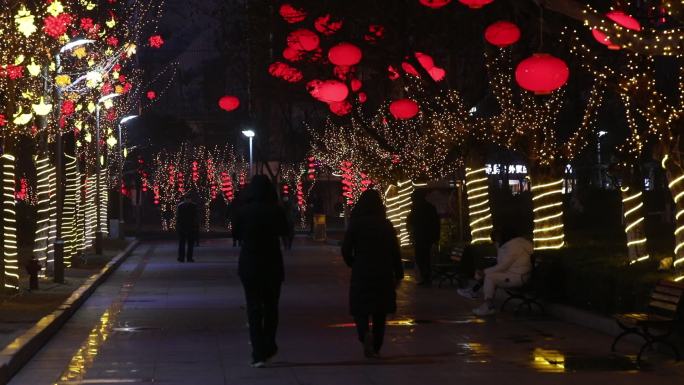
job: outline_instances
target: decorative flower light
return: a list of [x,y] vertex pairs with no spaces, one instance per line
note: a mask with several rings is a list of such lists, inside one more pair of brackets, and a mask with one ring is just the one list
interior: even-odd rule
[[25,5],[22,6],[15,17],[15,23],[16,21],[18,31],[26,37],[29,37],[38,30],[35,24],[35,17],[30,11],[26,9]]
[[18,126],[22,126],[28,124],[33,118],[33,114],[31,113],[23,113],[23,108],[20,106],[17,112],[17,113],[14,114],[13,119],[13,123]]
[[320,33],[326,36],[330,36],[336,33],[342,28],[343,24],[342,20],[332,20],[332,16],[329,14],[320,17],[316,19],[314,25],[316,30]]
[[537,53],[519,63],[516,69],[515,74],[516,81],[522,88],[540,95],[548,94],[562,87],[567,81],[569,77],[569,70],[566,63],[562,60],[549,54],[541,53]]
[[162,36],[158,35],[154,35],[149,38],[149,42],[150,46],[157,49],[162,47],[164,43]]
[[362,50],[353,44],[344,42],[336,45],[331,48],[328,52],[328,57],[331,63],[340,66],[350,66],[357,65],[361,61],[362,57]]
[[491,44],[501,48],[509,46],[519,41],[521,34],[520,30],[516,24],[506,21],[498,21],[488,26],[485,31],[485,39]]
[[41,66],[35,63],[32,59],[30,64],[26,66],[27,69],[29,73],[32,77],[36,77],[36,76],[40,75],[41,71]]
[[44,19],[44,30],[46,34],[53,38],[57,39],[64,35],[67,31],[72,19],[71,15],[62,13],[57,16],[49,16]]
[[109,136],[106,141],[106,144],[111,148],[113,148],[118,143],[117,139],[113,136]]
[[364,40],[370,43],[376,43],[376,42],[384,37],[385,30],[384,26],[375,24],[371,24],[368,29],[368,31],[364,36]]
[[240,101],[239,100],[236,96],[228,95],[221,98],[220,98],[218,103],[220,108],[228,112],[236,110],[240,105]]
[[5,116],[6,115],[0,114],[0,127],[6,126],[7,125],[7,121]]
[[49,114],[52,110],[52,104],[46,104],[43,97],[41,97],[39,103],[35,104],[32,105],[32,108],[36,115],[41,116],[45,116]]
[[306,11],[296,8],[288,3],[281,5],[279,13],[286,22],[291,24],[298,23],[306,19],[307,15]]
[[420,3],[425,6],[430,8],[437,9],[441,8],[447,5],[452,1],[450,0],[419,0]]
[[150,90],[146,93],[146,97],[150,100],[154,100],[156,97],[157,96],[155,91],[151,90]]
[[86,85],[90,88],[96,88],[102,83],[103,79],[103,77],[101,73],[97,71],[91,71],[86,74]]
[[394,101],[390,104],[389,109],[394,118],[400,120],[405,120],[410,119],[414,117],[418,114],[419,110],[419,105],[414,101],[410,99],[401,99]]
[[478,9],[483,7],[493,2],[495,0],[459,0],[459,2],[463,4],[472,9]]
[[64,13],[64,8],[60,1],[58,0],[53,0],[47,8],[46,10],[50,15],[54,16],[58,16],[63,13]]
[[617,50],[621,49],[621,46],[616,44],[611,41],[607,34],[603,33],[601,30],[597,29],[593,29],[592,32],[593,37],[600,43],[608,47],[608,49],[613,50]]
[[638,20],[622,11],[613,10],[606,13],[606,17],[614,22],[619,25],[627,29],[635,31],[641,31],[642,28]]

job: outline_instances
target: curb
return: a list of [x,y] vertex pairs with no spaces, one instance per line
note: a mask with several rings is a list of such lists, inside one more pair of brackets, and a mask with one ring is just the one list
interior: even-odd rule
[[5,347],[0,353],[0,385],[7,384],[12,377],[50,340],[90,296],[128,257],[139,244],[139,240],[135,240],[109,262],[97,273],[89,278],[77,289],[56,310],[40,319],[36,324]]

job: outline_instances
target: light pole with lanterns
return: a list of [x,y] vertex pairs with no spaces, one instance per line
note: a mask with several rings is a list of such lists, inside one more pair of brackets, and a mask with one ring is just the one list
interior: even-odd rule
[[[123,173],[124,169],[125,155],[123,150],[122,139],[122,130],[124,125],[128,122],[138,117],[138,115],[130,115],[132,116],[127,116],[121,119],[118,125],[118,150],[120,159],[119,172],[119,183],[123,183]],[[123,191],[119,190],[119,232],[120,238],[123,238],[123,233],[121,225],[124,223],[124,210],[123,205],[124,201],[123,196]]]
[[255,131],[250,129],[242,130],[242,134],[249,139],[249,170],[250,170],[249,174],[250,180],[252,176],[253,178],[254,173],[253,156],[253,140],[255,136]]

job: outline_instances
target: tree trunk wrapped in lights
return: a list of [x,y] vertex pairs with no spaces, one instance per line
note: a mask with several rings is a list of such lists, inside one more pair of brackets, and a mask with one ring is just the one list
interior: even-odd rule
[[[38,260],[41,266],[47,266],[48,258],[48,250],[49,242],[48,242],[50,227],[50,211],[51,213],[50,198],[51,193],[50,186],[50,181],[51,169],[48,157],[35,157],[35,163],[37,178],[37,194],[36,221],[36,229],[34,243],[33,254]],[[42,269],[40,275],[44,277],[46,269]]]
[[675,205],[675,246],[672,266],[675,271],[674,281],[679,281],[684,280],[684,168],[679,165],[682,164],[666,155],[663,159],[661,163],[666,172],[667,180],[669,181],[668,186]]
[[3,286],[8,289],[15,290],[19,290],[19,264],[17,248],[17,234],[16,211],[15,188],[15,158],[12,154],[5,153],[0,158],[0,162],[2,165],[2,219],[3,237],[2,242],[3,250]]
[[97,221],[96,214],[95,187],[96,183],[94,174],[86,177],[85,192],[85,243],[86,247],[91,247],[93,244],[95,239],[96,221]]
[[109,214],[108,216],[109,193],[107,169],[105,168],[100,170],[100,194],[99,198],[100,206],[100,228],[102,232],[104,237],[108,236],[109,230],[108,222]]
[[466,190],[468,209],[468,214],[472,244],[483,243],[491,243],[490,233],[493,227],[492,215],[490,207],[489,191],[489,179],[484,167],[475,167],[473,168],[466,168],[466,180],[465,184]]
[[535,250],[558,249],[562,248],[565,244],[565,239],[563,219],[563,179],[556,179],[548,175],[537,177],[532,177],[531,182],[531,186],[534,220],[534,224],[533,237]]
[[77,241],[77,229],[78,221],[77,196],[79,188],[79,179],[77,165],[77,159],[69,154],[64,154],[66,161],[65,166],[66,182],[64,200],[64,206],[62,216],[62,234],[65,242],[64,253],[64,262],[66,267],[71,267],[73,258],[76,254],[78,250]]
[[645,233],[645,227],[643,211],[643,192],[629,186],[624,186],[620,188],[622,200],[622,206],[626,236],[628,255],[629,265],[646,260],[650,257],[649,256],[647,245],[647,239]]
[[412,245],[406,225],[406,219],[411,209],[411,195],[415,189],[415,185],[409,180],[403,182],[399,182],[395,185],[389,186],[385,192],[385,199],[387,210],[387,217],[392,223],[397,233],[401,247]]
[[49,188],[50,194],[49,203],[49,224],[48,247],[48,267],[53,266],[54,262],[54,244],[56,240],[57,230],[57,178],[56,167],[53,165],[49,165]]

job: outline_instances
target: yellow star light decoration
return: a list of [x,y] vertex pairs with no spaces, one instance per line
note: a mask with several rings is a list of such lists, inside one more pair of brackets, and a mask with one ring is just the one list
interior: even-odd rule
[[58,1],[53,1],[46,9],[49,14],[53,16],[57,16],[63,13],[64,13],[64,7],[61,3],[61,2],[57,0]]
[[35,77],[39,75],[41,71],[41,67],[32,60],[31,59],[31,64],[27,65],[26,67],[29,73],[32,77]]
[[87,52],[85,47],[79,47],[75,49],[74,48],[72,56],[73,55],[75,57],[79,59],[83,59],[84,58],[87,56]]
[[52,110],[52,104],[46,104],[43,97],[41,97],[39,103],[37,104],[33,104],[32,107],[34,112],[39,116],[45,116],[49,114]]
[[69,85],[73,82],[72,81],[69,75],[59,75],[55,77],[55,84],[60,87],[64,87]]
[[35,16],[32,15],[30,11],[26,9],[26,7],[22,5],[22,7],[15,16],[15,23],[16,21],[18,31],[26,37],[29,37],[38,30],[35,24]]

